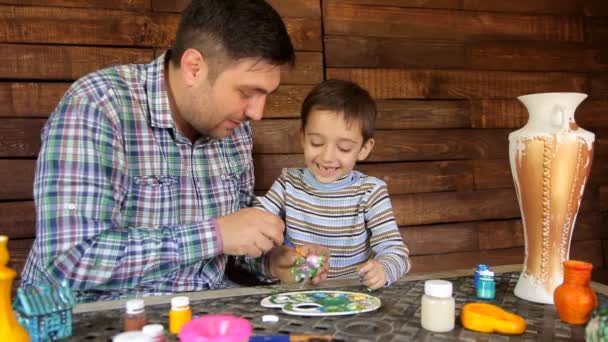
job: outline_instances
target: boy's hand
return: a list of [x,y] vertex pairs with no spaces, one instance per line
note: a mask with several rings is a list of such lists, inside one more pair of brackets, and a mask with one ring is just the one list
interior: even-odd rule
[[[273,278],[277,278],[284,283],[294,283],[295,281],[293,274],[291,273],[291,269],[295,264],[296,260],[301,257],[293,248],[282,245],[274,248],[268,253],[269,263],[268,267],[270,274]],[[329,257],[330,253],[328,248],[323,246],[312,244],[307,244],[299,247],[299,249],[307,255],[311,254],[324,256],[324,264],[319,270],[316,276],[311,280],[312,284],[317,284],[321,281],[326,279],[329,269]]]
[[362,265],[358,271],[359,276],[360,275],[362,283],[369,289],[374,290],[385,286],[386,282],[386,274],[382,265],[382,264],[377,261],[372,259],[373,260],[369,260]]

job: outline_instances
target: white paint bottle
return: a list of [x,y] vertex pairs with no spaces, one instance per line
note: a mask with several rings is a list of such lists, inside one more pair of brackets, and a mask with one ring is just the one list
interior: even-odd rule
[[447,332],[453,330],[455,325],[455,302],[452,296],[453,287],[451,282],[443,280],[426,280],[424,286],[424,294],[421,300],[421,324],[424,329],[434,332]]

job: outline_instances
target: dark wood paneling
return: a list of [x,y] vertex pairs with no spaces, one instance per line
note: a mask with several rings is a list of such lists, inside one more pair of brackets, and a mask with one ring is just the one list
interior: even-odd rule
[[[137,11],[146,11],[150,9],[150,0],[127,0],[129,1],[121,0],[54,0],[50,3],[49,0],[2,0],[1,4],[28,5],[45,6],[83,8],[98,8],[119,9]],[[164,1],[166,0],[159,0]]]
[[306,96],[313,86],[311,85],[281,85],[275,93],[271,94],[268,98],[265,109],[264,118],[299,118],[301,106]]
[[[472,126],[476,128],[521,128],[528,122],[528,113],[524,105],[519,101],[515,99],[497,99],[493,100],[472,100],[471,115]],[[577,108],[575,118],[579,126],[586,129],[601,128],[608,128],[608,101],[604,100],[586,100]]]
[[72,83],[40,83],[22,82],[7,83],[0,83],[0,103],[3,103],[0,107],[0,117],[48,117],[71,84]]
[[484,99],[507,98],[514,98],[523,94],[542,92],[550,92],[571,91],[586,92],[586,77],[580,74],[570,73],[504,72],[496,71],[450,71],[428,70],[374,69],[347,69],[327,68],[327,77],[355,81],[368,90],[377,99],[406,98],[459,99],[465,98]]
[[32,239],[11,239],[8,243],[10,258],[8,266],[16,271],[18,275],[17,279],[19,278],[25,264],[28,255],[34,240]]
[[[525,242],[524,231],[521,220],[520,219],[510,220],[486,222],[479,223],[479,249],[486,250],[524,246]],[[573,241],[596,240],[608,239],[608,231],[602,226],[601,219],[601,215],[597,214],[579,216],[574,226]]]
[[36,7],[6,6],[0,5],[0,42],[48,44],[48,43],[94,45],[128,46],[133,47],[169,46],[173,40],[180,16],[168,14],[147,15],[143,13],[138,13],[96,8],[92,9],[84,9],[61,7]]
[[[319,18],[321,14],[320,9],[320,0],[267,0],[282,17],[296,17]],[[153,9],[160,12],[181,12],[190,2],[190,0],[151,0]]]
[[[600,210],[603,212],[608,212],[608,185],[604,186],[600,186],[599,190],[600,202]],[[605,223],[608,224],[608,222]]]
[[580,17],[570,16],[537,15],[519,14],[508,14],[484,12],[416,9],[375,6],[365,6],[337,3],[330,1],[325,5],[323,18],[325,34],[364,36],[399,37],[411,39],[464,40],[532,40],[565,41],[579,42],[583,41],[583,22]]
[[295,68],[286,70],[281,76],[281,84],[317,84],[323,80],[323,57],[321,52],[296,52],[296,61]]
[[33,157],[37,156],[40,146],[40,135],[41,129],[46,120],[42,119],[2,119],[0,122],[0,157]]
[[270,155],[258,154],[253,157],[255,174],[255,190],[263,190],[262,193],[269,189],[277,178],[279,177],[283,168],[304,167],[304,159],[302,154],[278,154]]
[[426,40],[413,40],[398,38],[341,36],[327,36],[325,40],[327,67],[372,68],[407,68],[430,69],[467,69],[513,71],[608,71],[608,62],[605,57],[606,50],[588,47],[579,43],[484,41],[486,42],[465,42]]
[[469,103],[466,101],[427,101],[405,100],[382,100],[377,102],[378,112],[376,123],[376,129],[413,129],[436,128],[471,128]]
[[[478,160],[472,161],[473,165],[474,179],[474,189],[480,189],[507,188],[514,188],[514,184],[510,168],[510,164],[508,159],[491,159],[489,160]],[[505,144],[509,144],[506,140]]]
[[[70,80],[74,80],[86,74],[111,65],[133,63],[149,63],[153,58],[153,51],[149,49],[116,48],[94,47],[65,46],[32,45],[0,44],[0,78],[17,79]],[[49,63],[49,61],[61,61],[61,63]]]
[[515,192],[515,190],[494,190],[455,192],[442,192],[391,196],[398,226],[411,225],[417,225],[454,222],[476,221],[488,219],[501,219],[518,218],[520,214]]
[[[597,47],[602,48],[603,53],[602,55],[605,61],[607,52],[605,47],[608,40],[608,21],[603,17],[594,17],[590,18],[585,18],[585,40],[588,45],[596,46]],[[608,2],[604,2],[607,3],[606,7],[608,8]],[[608,16],[608,10],[606,14]]]
[[[508,131],[504,130],[453,130],[378,130],[375,135],[376,143],[368,161],[395,161],[428,160],[470,159],[491,158],[508,158],[508,144],[506,144]],[[299,142],[300,122],[295,120],[266,120],[253,123],[254,141],[254,152],[261,154],[303,153]]]
[[593,99],[599,99],[608,100],[608,73],[595,73],[590,76],[591,80],[591,88],[590,97]]
[[607,17],[608,17],[608,3],[604,0],[584,0],[585,4],[585,14],[590,16]]
[[[455,253],[438,254],[421,256],[414,256],[411,258],[412,264],[412,273],[423,273],[468,268],[474,268],[476,264],[484,263],[492,266],[523,263],[524,259],[524,247],[511,248]],[[571,258],[591,262],[596,267],[602,267],[604,263],[602,252],[602,243],[598,240],[593,241],[582,241],[573,243],[571,249]]]
[[383,180],[387,183],[388,188],[390,195],[417,193],[452,191],[463,191],[472,188],[473,179],[470,164],[466,162],[458,161],[445,161],[443,162],[423,162],[401,163],[363,164],[356,166],[357,169],[367,174]]
[[0,222],[1,232],[11,238],[31,238],[35,237],[35,216],[34,201],[21,201],[19,202],[0,202]]
[[454,9],[474,11],[508,12],[515,13],[532,13],[555,14],[583,14],[585,7],[599,6],[599,3],[604,0],[564,0],[558,2],[554,0],[522,0],[500,1],[474,0],[331,0],[331,2],[369,5],[380,5],[419,8],[442,9]]
[[445,224],[422,226],[401,227],[400,231],[405,242],[408,246],[410,250],[410,256],[459,252],[464,252],[478,249],[478,222],[466,222],[468,223]]
[[33,195],[32,190],[32,186],[34,178],[35,164],[35,160],[22,160],[0,159],[0,177],[3,181],[3,186],[0,187],[0,200],[12,200],[31,199]]

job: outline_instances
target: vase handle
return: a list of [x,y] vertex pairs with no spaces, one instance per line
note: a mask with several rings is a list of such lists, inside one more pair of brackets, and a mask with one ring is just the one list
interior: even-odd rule
[[551,116],[551,124],[555,127],[561,130],[567,129],[568,125],[569,125],[566,114],[564,108],[560,106],[556,106]]

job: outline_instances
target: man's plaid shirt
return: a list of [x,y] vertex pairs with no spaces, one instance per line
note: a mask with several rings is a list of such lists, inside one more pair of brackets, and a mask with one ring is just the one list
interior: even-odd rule
[[[42,132],[42,145],[39,156],[34,184],[34,195],[37,218],[37,236],[23,273],[22,286],[34,286],[43,282],[57,283],[66,280],[82,301],[119,298],[139,294],[158,294],[209,289],[220,286],[227,259],[222,253],[220,234],[212,219],[249,206],[253,198],[252,134],[250,124],[244,124],[236,129],[230,137],[222,139],[201,138],[193,144],[176,130],[171,114],[163,71],[165,59],[165,54],[149,64],[111,67],[88,75],[73,84],[50,117]],[[251,262],[249,269],[264,275],[263,263]]]

